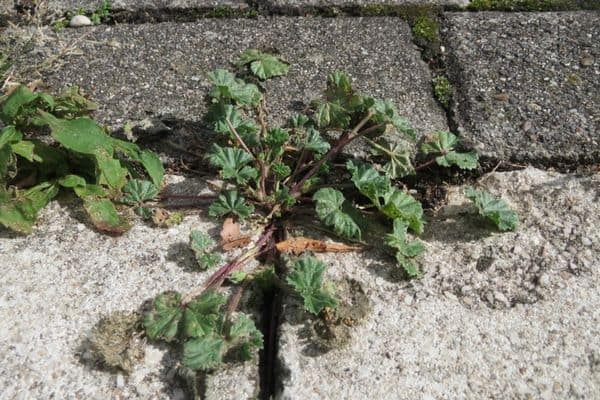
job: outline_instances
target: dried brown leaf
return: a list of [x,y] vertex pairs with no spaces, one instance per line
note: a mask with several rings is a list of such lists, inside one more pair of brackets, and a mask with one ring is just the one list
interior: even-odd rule
[[364,249],[359,246],[353,246],[340,243],[326,242],[314,239],[303,237],[296,237],[277,243],[276,247],[280,252],[287,253],[292,253],[297,255],[303,253],[304,251],[323,252],[344,252],[361,251]]

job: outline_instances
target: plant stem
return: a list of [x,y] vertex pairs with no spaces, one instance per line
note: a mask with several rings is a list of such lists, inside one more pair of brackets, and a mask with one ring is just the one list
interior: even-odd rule
[[434,158],[430,160],[426,162],[425,162],[422,164],[415,167],[415,171],[417,171],[425,168],[435,163],[436,159]]
[[207,290],[215,288],[221,285],[226,278],[234,271],[242,267],[248,261],[270,249],[267,245],[272,237],[275,230],[274,226],[268,226],[252,248],[234,260],[227,263],[221,267],[210,276],[203,286],[187,294],[182,301],[182,304],[186,304]]
[[355,127],[352,131],[344,133],[324,156],[316,162],[310,170],[294,185],[290,191],[290,195],[296,199],[300,194],[302,187],[306,181],[312,177],[317,173],[324,163],[335,157],[344,147],[354,140],[362,135],[366,130],[361,132],[360,130],[371,118],[374,114],[373,110],[369,112]]
[[248,147],[239,134],[228,118],[226,118],[226,122],[230,131],[235,136],[239,143],[245,151],[252,155],[256,160],[257,158],[254,154]]

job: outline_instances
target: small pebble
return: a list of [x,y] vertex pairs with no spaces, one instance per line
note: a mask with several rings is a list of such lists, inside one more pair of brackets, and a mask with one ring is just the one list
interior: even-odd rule
[[510,304],[508,300],[504,294],[501,292],[497,291],[495,292],[494,293],[494,299],[501,303],[508,307]]
[[92,24],[91,20],[86,16],[82,15],[76,15],[71,18],[69,25],[71,27],[76,27],[91,26]]
[[409,295],[408,295],[404,297],[404,303],[409,306],[413,304],[413,297]]
[[125,385],[123,384],[125,384],[123,375],[119,374],[117,374],[116,379],[116,387],[121,388]]
[[589,66],[593,65],[594,61],[595,60],[591,57],[583,57],[580,62],[582,66]]
[[583,237],[581,240],[582,244],[587,247],[590,247],[592,244],[592,240],[587,237]]
[[538,281],[538,285],[541,287],[548,287],[550,283],[550,279],[548,275],[547,274],[543,274],[539,276]]
[[462,300],[464,304],[469,306],[473,305],[473,299],[470,297],[466,296],[462,298]]

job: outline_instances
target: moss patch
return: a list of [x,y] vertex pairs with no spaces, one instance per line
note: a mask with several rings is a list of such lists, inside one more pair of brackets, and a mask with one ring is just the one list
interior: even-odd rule
[[591,9],[596,10],[600,9],[600,2],[597,0],[472,0],[467,10],[478,11],[485,11],[489,10],[502,11],[555,11],[568,10]]
[[445,75],[440,75],[432,78],[432,83],[434,91],[434,95],[436,99],[446,110],[449,106],[452,98],[453,90],[452,86],[448,79]]

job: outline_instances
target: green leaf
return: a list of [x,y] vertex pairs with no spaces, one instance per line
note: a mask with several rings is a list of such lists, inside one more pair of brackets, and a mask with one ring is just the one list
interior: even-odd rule
[[477,168],[478,162],[478,156],[475,152],[463,153],[459,153],[454,151],[450,151],[444,155],[436,157],[436,163],[441,166],[448,167],[452,165],[458,166],[460,168],[469,170]]
[[233,271],[229,276],[228,278],[231,282],[235,284],[239,284],[243,282],[248,276],[249,275],[245,272],[237,270],[238,271]]
[[351,179],[357,189],[365,196],[370,199],[373,204],[379,208],[382,206],[382,199],[391,189],[391,181],[385,176],[380,175],[374,168],[367,164],[349,160],[346,165],[347,169],[351,172]]
[[71,174],[63,177],[58,180],[58,182],[61,186],[69,188],[81,187],[85,187],[86,186],[86,182],[84,178],[80,176]]
[[396,219],[398,218],[408,223],[409,227],[418,234],[422,233],[424,228],[423,211],[421,204],[408,193],[394,188],[391,189],[383,198],[384,203],[380,210],[385,215],[392,219]]
[[39,121],[49,126],[53,137],[62,145],[66,148],[80,153],[93,155],[97,154],[98,150],[103,150],[112,157],[114,151],[111,138],[104,132],[103,128],[90,118],[85,117],[69,120],[59,119],[48,113],[40,111]]
[[184,334],[188,337],[193,338],[197,338],[213,334],[219,334],[221,322],[220,310],[222,306],[226,301],[225,297],[213,290],[208,290],[187,304],[185,309],[183,322]]
[[360,239],[361,235],[361,230],[348,214],[344,213],[341,209],[345,199],[342,193],[332,188],[321,188],[313,195],[313,199],[316,203],[316,212],[318,217],[327,225],[333,227],[335,233],[343,237]]
[[121,234],[128,230],[130,226],[119,214],[111,201],[107,199],[97,199],[89,197],[84,199],[84,207],[91,221],[96,228],[101,231],[116,234]]
[[236,65],[239,66],[250,64],[250,68],[254,75],[255,75],[262,80],[268,79],[277,76],[282,76],[287,74],[289,69],[289,64],[283,61],[278,57],[271,54],[265,53],[255,49],[247,49],[240,57]]
[[38,162],[42,160],[40,157],[35,154],[35,143],[31,141],[21,140],[21,141],[11,144],[11,148],[14,153],[26,159],[31,162]]
[[143,150],[140,154],[140,162],[147,172],[149,176],[156,188],[160,188],[161,186],[164,175],[164,168],[160,159],[155,153],[149,150]]
[[322,137],[318,130],[310,127],[307,131],[307,136],[305,141],[303,145],[306,150],[313,152],[320,155],[324,154],[328,152],[330,148],[330,144]]
[[416,133],[407,120],[399,115],[393,103],[389,100],[382,101],[380,100],[375,100],[373,107],[375,114],[372,119],[378,124],[383,123],[392,125],[398,132],[402,133],[412,140],[416,140]]
[[123,196],[122,201],[130,205],[141,204],[146,201],[152,200],[158,193],[158,190],[151,182],[143,180],[136,179],[132,179],[126,183],[126,184],[123,188],[124,198]]
[[194,252],[199,266],[204,270],[213,267],[221,261],[220,255],[212,252],[211,248],[215,246],[214,240],[208,235],[202,232],[195,230],[193,230],[190,235],[190,247]]
[[219,101],[224,100],[230,100],[239,104],[250,105],[257,105],[263,97],[256,85],[246,83],[240,79],[236,79],[234,74],[226,70],[220,69],[208,74],[208,78],[214,85],[213,89],[209,92],[209,96]]
[[321,102],[317,104],[317,110],[315,116],[318,126],[322,128],[326,127],[343,129],[349,126],[351,119],[350,113],[340,104],[332,102]]
[[101,148],[98,148],[95,154],[98,173],[98,184],[106,184],[111,188],[119,190],[126,184],[129,171],[125,168],[122,167],[120,161],[112,157],[112,154]]
[[0,110],[0,119],[7,125],[14,123],[18,115],[23,107],[37,100],[39,96],[24,85],[19,85],[10,95],[3,100]]
[[474,203],[478,210],[479,214],[485,217],[495,224],[497,228],[503,231],[511,231],[517,228],[519,221],[517,213],[510,208],[507,203],[500,199],[495,197],[488,192],[481,190],[477,190],[470,186],[465,189],[465,195]]
[[326,267],[324,263],[311,256],[303,256],[294,263],[290,272],[287,278],[287,282],[303,297],[305,308],[310,312],[316,315],[325,307],[329,307],[333,308],[337,307],[338,303],[331,293],[323,288],[323,274]]
[[229,330],[229,339],[233,345],[238,345],[241,351],[241,358],[244,360],[248,360],[252,358],[253,352],[257,349],[262,348],[263,344],[263,335],[256,327],[253,320],[244,314],[240,314],[235,322],[231,326]]
[[259,142],[257,134],[260,129],[252,120],[244,119],[234,105],[219,102],[211,105],[205,119],[207,123],[212,125],[215,132],[227,135],[232,141],[237,141],[237,139],[231,130],[227,121],[229,121],[231,125],[248,146],[253,147],[257,146]]
[[111,142],[115,149],[123,153],[135,161],[141,163],[150,178],[156,187],[160,189],[164,175],[164,168],[158,156],[153,152],[149,150],[142,150],[134,143],[129,142],[113,138],[110,138]]
[[363,138],[372,146],[372,153],[377,156],[382,156],[389,160],[383,167],[383,170],[390,179],[397,179],[408,175],[414,173],[409,150],[405,147],[397,143],[393,144],[385,140],[381,139],[378,143],[367,138]]
[[458,137],[450,132],[440,131],[434,133],[421,147],[421,151],[425,154],[440,154],[435,160],[438,165],[448,167],[455,165],[462,169],[473,169],[477,167],[478,157],[475,152],[463,153],[456,152],[454,148],[458,143]]
[[309,125],[310,119],[307,115],[303,114],[293,114],[289,119],[289,126],[293,128],[303,128]]
[[258,171],[254,168],[245,166],[254,160],[253,156],[240,148],[226,147],[222,147],[214,143],[208,156],[209,163],[213,166],[221,169],[220,174],[223,179],[233,179],[240,185],[244,185],[249,181],[258,177]]
[[33,226],[36,222],[38,213],[43,208],[57,195],[59,190],[57,185],[49,182],[44,182],[24,191],[16,191],[12,198],[6,191],[0,199],[0,223],[12,230],[23,233],[31,233]]
[[283,145],[288,141],[289,137],[289,133],[285,129],[279,128],[271,128],[267,130],[267,134],[265,138],[265,142],[268,146],[273,147],[279,147]]
[[23,136],[21,132],[19,132],[14,126],[10,125],[3,128],[0,132],[0,148],[8,144],[12,144],[17,143],[22,140]]
[[229,214],[234,214],[243,219],[247,218],[254,210],[254,206],[246,204],[244,197],[239,195],[237,191],[229,191],[220,195],[218,199],[209,207],[209,215],[212,217],[220,217]]
[[146,334],[150,339],[155,340],[161,339],[168,342],[174,340],[177,335],[180,321],[183,315],[183,310],[181,304],[181,297],[179,293],[174,292],[170,292],[159,295],[155,298],[151,310],[145,314],[143,324]]
[[197,338],[186,341],[183,348],[183,364],[187,367],[193,370],[207,370],[214,369],[222,363],[222,350],[225,342],[221,339],[216,337],[203,337],[201,338]]
[[73,187],[76,195],[84,200],[89,199],[94,199],[100,197],[105,197],[109,195],[102,186],[90,184],[86,184],[85,186],[77,186]]
[[291,168],[287,165],[283,163],[276,162],[271,165],[271,169],[276,178],[280,180],[285,178],[291,174]]
[[404,221],[399,219],[395,219],[393,225],[393,233],[386,235],[386,242],[388,245],[396,250],[396,258],[398,262],[404,269],[409,276],[414,277],[418,276],[420,273],[418,268],[413,259],[423,253],[425,249],[422,243],[418,241],[409,241],[407,234],[408,224]]

